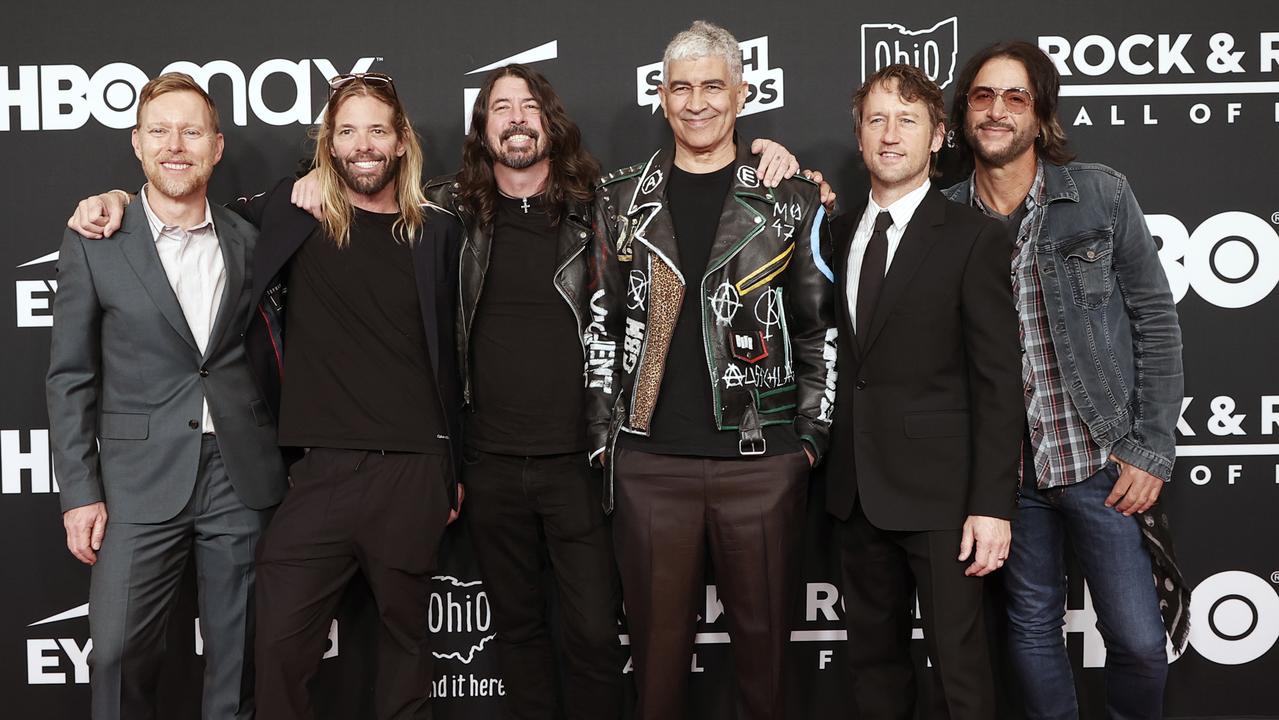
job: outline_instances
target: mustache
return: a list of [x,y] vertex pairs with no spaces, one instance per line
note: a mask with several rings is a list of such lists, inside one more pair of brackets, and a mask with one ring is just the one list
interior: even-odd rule
[[525,125],[512,125],[503,130],[499,136],[499,140],[503,142],[515,135],[525,135],[535,142],[540,139],[540,133],[535,129]]
[[998,129],[1015,131],[1015,127],[1010,124],[1007,124],[994,121],[986,121],[978,125],[978,129]]

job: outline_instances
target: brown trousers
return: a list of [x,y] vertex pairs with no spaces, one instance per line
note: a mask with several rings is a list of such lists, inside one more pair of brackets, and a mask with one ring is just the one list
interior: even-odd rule
[[684,716],[696,617],[703,594],[705,556],[709,549],[728,626],[736,675],[736,717],[740,720],[782,720],[785,712],[782,667],[798,564],[796,554],[802,534],[809,464],[803,452],[759,458],[701,458],[652,454],[622,449],[615,459],[614,541],[621,577],[638,697],[635,720],[678,720]]

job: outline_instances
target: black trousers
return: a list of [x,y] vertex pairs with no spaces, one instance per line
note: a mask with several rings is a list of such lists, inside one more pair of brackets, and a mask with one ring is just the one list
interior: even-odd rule
[[378,720],[406,720],[430,717],[429,696],[433,667],[428,628],[429,581],[450,508],[447,493],[448,456],[422,454],[315,448],[290,469],[293,484],[260,544],[257,591],[258,629],[256,644],[258,716],[264,720],[309,720],[313,715],[307,684],[317,671],[325,647],[328,630],[343,591],[357,570],[362,572],[372,590],[381,624],[374,709]]
[[963,575],[970,561],[958,562],[961,530],[907,532],[882,530],[869,523],[858,499],[849,520],[835,523],[840,550],[851,695],[860,720],[912,720],[916,702],[915,674],[909,646],[913,627],[913,591],[917,591],[925,639],[931,661],[935,701],[922,717],[958,720],[990,720],[996,716],[994,683],[983,609],[983,579]]
[[[502,717],[523,720],[613,720],[621,717],[624,654],[617,635],[621,600],[608,525],[601,507],[602,476],[588,467],[584,453],[538,457],[513,456],[468,450],[463,478],[466,488],[465,519],[491,604],[505,688]],[[560,707],[561,686],[548,625],[548,563],[558,597],[563,644],[562,682],[563,712]]]
[[803,452],[759,458],[726,459],[660,455],[623,449],[617,452],[614,471],[616,500],[613,524],[638,694],[635,720],[678,720],[685,717],[687,688],[698,607],[704,596],[704,562],[709,549],[729,631],[736,678],[736,719],[741,720],[783,720],[786,714],[783,687],[783,653],[789,639],[790,610],[797,584],[797,552],[802,531],[809,463]]

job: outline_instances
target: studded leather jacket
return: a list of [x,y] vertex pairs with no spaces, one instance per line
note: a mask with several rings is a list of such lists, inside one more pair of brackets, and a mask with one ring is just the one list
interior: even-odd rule
[[[426,195],[429,200],[458,216],[465,230],[459,257],[458,316],[456,327],[457,349],[465,405],[472,402],[470,351],[470,336],[489,264],[492,241],[492,226],[480,226],[477,216],[461,203],[455,174],[431,179],[426,185]],[[585,355],[600,313],[592,313],[592,303],[599,300],[599,262],[595,259],[590,205],[573,203],[559,226],[556,269],[553,283],[576,317]],[[612,369],[597,363],[586,368],[586,381],[595,388],[588,396],[589,414],[607,416],[614,403]]]
[[[763,426],[791,423],[818,460],[827,447],[835,389],[836,326],[833,308],[833,276],[827,263],[832,247],[829,229],[817,186],[797,175],[771,191],[755,176],[756,159],[739,143],[733,181],[722,211],[708,266],[702,276],[687,275],[682,269],[665,192],[675,153],[671,146],[656,151],[647,162],[612,173],[601,180],[596,205],[596,230],[611,247],[615,264],[606,274],[606,317],[616,313],[621,320],[603,324],[617,335],[615,360],[622,390],[616,399],[606,438],[593,437],[611,445],[620,431],[648,435],[660,390],[669,345],[683,301],[700,303],[708,382],[712,389],[714,421],[718,430],[737,432],[742,455],[764,453]],[[605,419],[596,417],[590,425],[598,429]]]

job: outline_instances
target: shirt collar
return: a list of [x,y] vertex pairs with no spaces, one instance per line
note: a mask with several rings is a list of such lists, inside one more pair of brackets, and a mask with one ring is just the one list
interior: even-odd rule
[[[1045,179],[1044,166],[1042,160],[1037,160],[1037,168],[1035,178],[1023,202],[1026,208],[1033,211],[1037,207],[1042,207],[1046,202],[1044,195]],[[986,214],[990,214],[980,197],[975,184],[975,170],[969,181],[969,195],[972,206]]]
[[[138,193],[154,238],[157,242],[163,235],[171,235],[182,229],[175,225],[167,225],[155,214],[149,204],[146,191],[149,185],[147,182]],[[201,222],[185,231],[191,233],[206,229],[213,229],[213,221],[209,204],[206,198],[204,218]]]
[[872,223],[879,213],[887,209],[893,220],[892,226],[900,230],[906,227],[919,206],[927,195],[931,185],[930,180],[926,179],[922,185],[896,200],[886,208],[880,207],[875,201],[873,196],[869,196],[866,212]]

